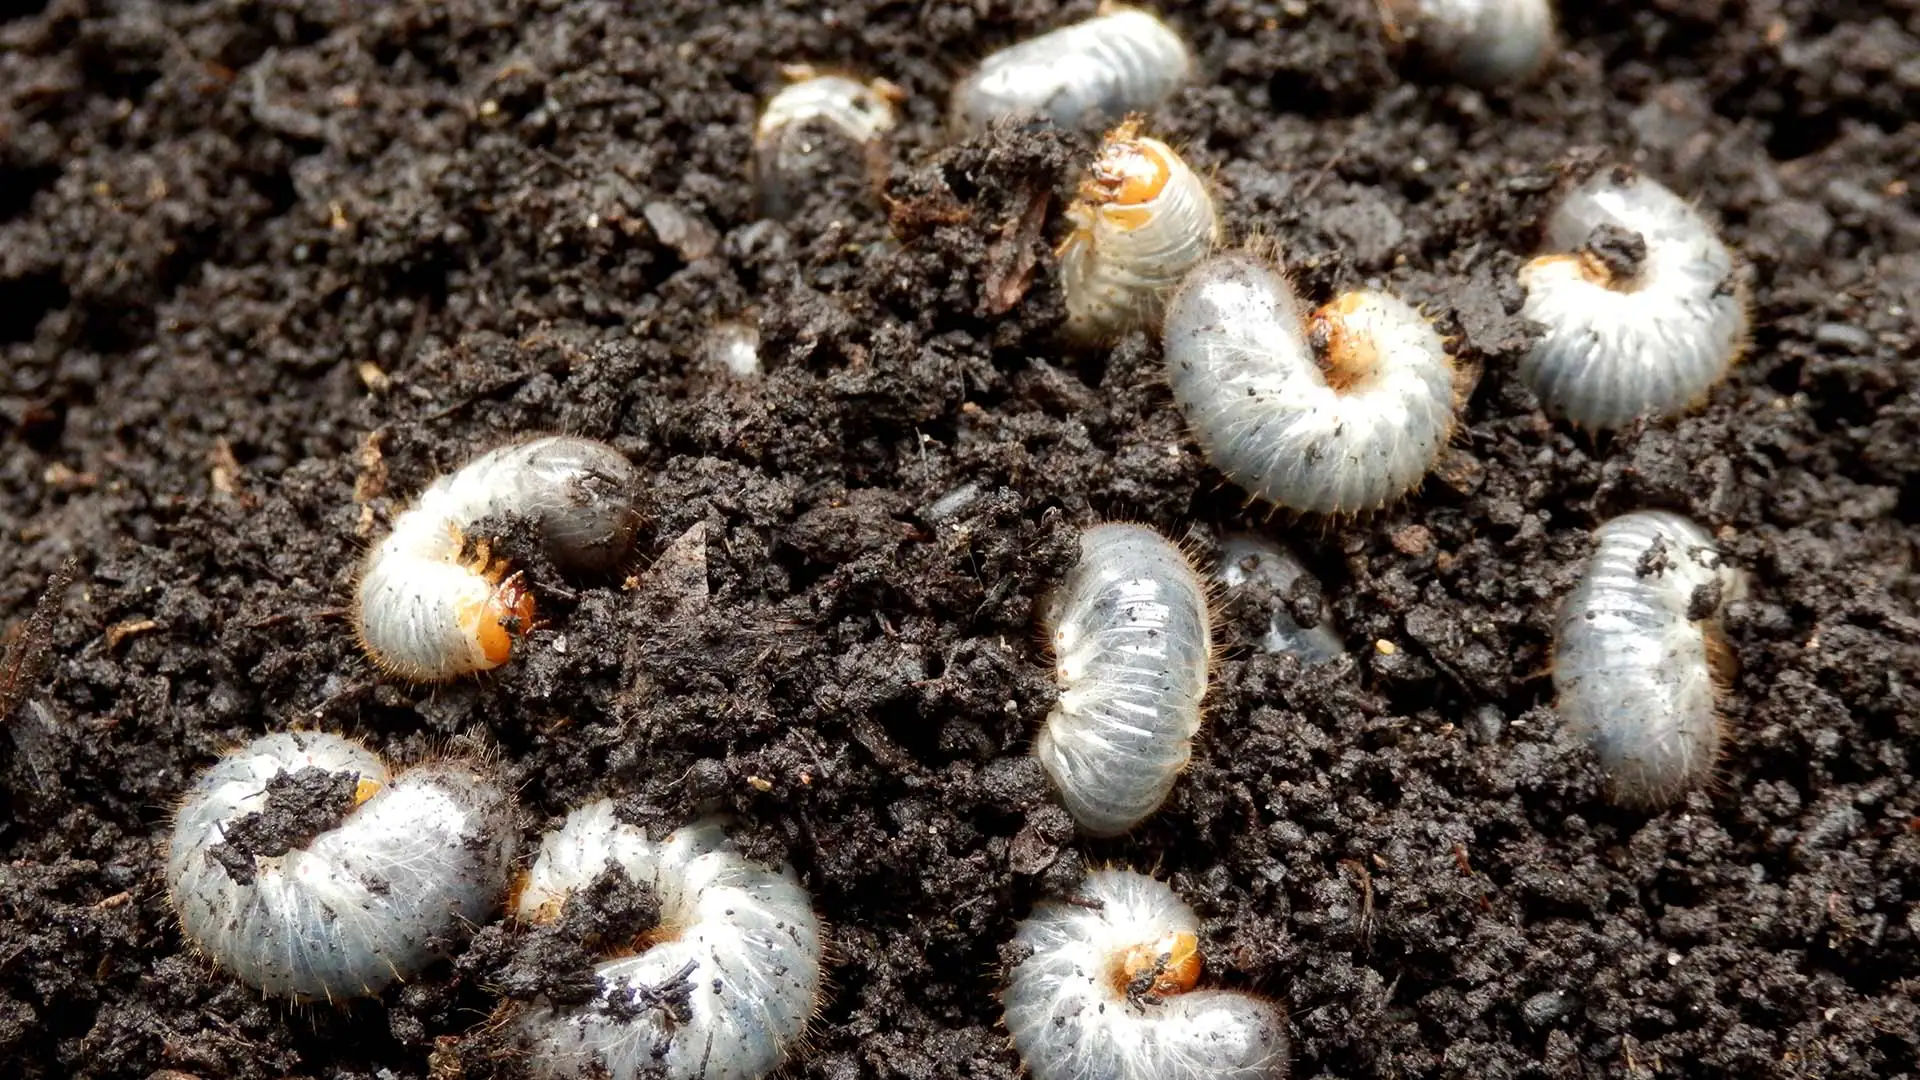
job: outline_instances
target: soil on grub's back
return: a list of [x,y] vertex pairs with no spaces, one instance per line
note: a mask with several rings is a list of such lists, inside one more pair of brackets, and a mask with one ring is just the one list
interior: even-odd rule
[[[1014,1077],[1020,1066],[995,1022],[997,968],[1018,918],[1097,863],[1164,874],[1202,915],[1209,979],[1286,999],[1299,1077],[1896,1077],[1920,1070],[1920,811],[1914,558],[1920,482],[1916,80],[1916,4],[1567,3],[1569,48],[1539,87],[1491,97],[1405,77],[1372,24],[1372,2],[1184,4],[1169,14],[1200,50],[1207,78],[1146,119],[1218,182],[1230,235],[1275,243],[1311,300],[1376,281],[1432,313],[1475,378],[1454,445],[1418,495],[1366,520],[1296,523],[1244,508],[1186,438],[1145,334],[1088,354],[1056,344],[1063,309],[1037,201],[1054,231],[1092,139],[1015,130],[948,145],[940,117],[953,77],[985,52],[1094,9],[1033,3],[127,3],[51,0],[0,20],[0,619],[48,662],[17,698],[0,735],[0,1057],[13,1077],[511,1077],[483,1031],[503,988],[532,987],[528,937],[490,928],[464,957],[355,1007],[288,1010],[218,975],[181,945],[159,876],[170,804],[224,745],[294,725],[350,732],[405,760],[469,737],[493,744],[524,803],[526,846],[573,805],[611,793],[631,820],[670,827],[704,806],[728,811],[751,854],[792,860],[835,932],[832,985],[798,1078]],[[1026,750],[1052,694],[1034,609],[1073,557],[1075,528],[1109,516],[1143,521],[1208,549],[1223,530],[1252,527],[1290,538],[1322,577],[1353,659],[1311,671],[1250,649],[1264,616],[1233,607],[1194,763],[1162,813],[1124,841],[1078,842]],[[1514,278],[1563,168],[1608,157],[1633,161],[1713,211],[1750,268],[1755,334],[1750,354],[1697,414],[1598,440],[1546,422],[1512,372],[1526,338]],[[360,551],[434,474],[508,436],[550,430],[608,438],[647,469],[650,504],[633,566],[605,581],[566,580],[534,566],[547,623],[500,672],[434,689],[385,680],[358,655],[344,608]],[[1754,581],[1729,625],[1740,666],[1714,786],[1659,814],[1609,809],[1591,761],[1557,735],[1547,668],[1552,617],[1601,519],[1654,505],[1708,522]],[[755,110],[796,60],[888,78],[907,91],[883,202],[854,174],[821,179],[794,220],[756,222],[746,176]],[[710,327],[757,318],[767,376],[735,383],[701,362]],[[71,556],[80,574],[46,623],[27,621],[50,576]]]

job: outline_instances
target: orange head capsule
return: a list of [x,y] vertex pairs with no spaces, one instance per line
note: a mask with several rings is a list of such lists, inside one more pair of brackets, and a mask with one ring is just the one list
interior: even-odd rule
[[1080,200],[1100,213],[1117,227],[1129,231],[1145,225],[1153,216],[1152,203],[1159,199],[1176,171],[1171,149],[1155,140],[1135,136],[1133,125],[1125,125],[1109,136],[1080,189]]
[[1360,314],[1366,300],[1365,293],[1349,292],[1316,310],[1309,321],[1309,339],[1323,368],[1328,386],[1337,392],[1368,382],[1379,364],[1379,352],[1374,336],[1363,328],[1352,326],[1350,321]]
[[[1581,275],[1585,280],[1600,286],[1619,289],[1620,285],[1610,267],[1606,262],[1590,251],[1583,251],[1578,255],[1572,257],[1577,260]],[[1568,256],[1547,256],[1547,258],[1568,258]]]
[[458,614],[459,623],[473,638],[490,666],[498,666],[510,658],[514,634],[523,632],[532,625],[535,613],[535,600],[521,574],[515,573],[498,583],[484,602],[463,607]]
[[1169,932],[1155,943],[1132,946],[1116,958],[1113,979],[1116,990],[1130,997],[1166,997],[1186,992],[1196,985],[1202,966],[1197,936],[1187,931]]
[[1638,275],[1631,266],[1616,270],[1616,262],[1592,248],[1585,248],[1575,253],[1556,253],[1539,256],[1526,263],[1528,273],[1551,272],[1551,268],[1558,266],[1570,267],[1579,279],[1595,286],[1623,293],[1632,291],[1639,286]]
[[514,877],[507,896],[506,908],[521,924],[533,926],[545,926],[557,922],[563,911],[568,893],[551,893],[531,904],[523,904],[522,899],[527,893],[531,883],[530,873],[523,869]]

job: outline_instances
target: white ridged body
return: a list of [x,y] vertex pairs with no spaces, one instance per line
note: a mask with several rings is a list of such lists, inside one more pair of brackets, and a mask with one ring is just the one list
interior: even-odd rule
[[1315,316],[1339,327],[1339,335],[1357,348],[1371,347],[1370,371],[1341,390],[1331,386],[1310,342],[1298,300],[1281,272],[1247,255],[1227,254],[1208,259],[1188,274],[1168,304],[1162,349],[1174,397],[1212,465],[1256,498],[1298,511],[1326,514],[1376,509],[1418,485],[1446,444],[1454,423],[1455,371],[1441,338],[1415,309],[1390,295],[1369,291],[1345,294]]
[[[1313,575],[1291,550],[1265,538],[1246,534],[1235,534],[1224,538],[1216,578],[1230,590],[1252,580],[1264,584],[1278,598],[1284,598],[1297,579]],[[1333,628],[1332,617],[1323,598],[1317,624],[1305,629],[1290,615],[1284,604],[1277,604],[1271,612],[1268,629],[1259,644],[1268,653],[1290,653],[1309,663],[1328,661],[1345,653],[1345,645]]]
[[[330,1000],[376,994],[393,980],[410,977],[449,951],[471,927],[495,914],[504,896],[516,835],[512,800],[494,781],[467,764],[451,761],[425,764],[393,778],[381,759],[358,744],[332,734],[299,732],[267,735],[227,755],[203,773],[177,813],[167,858],[167,881],[184,935],[223,968],[270,996]],[[265,806],[265,784],[280,772],[293,773],[310,766],[333,772],[350,772],[381,787],[333,828],[281,856],[255,857],[255,879],[242,885],[206,853],[222,839],[222,826]]]
[[1190,758],[1192,740],[1201,723],[1211,650],[1211,629],[1205,587],[1182,553],[1154,530],[1136,525],[1102,524],[1081,533],[1079,561],[1046,600],[1041,620],[1053,647],[1060,696],[1036,740],[1034,751],[1081,830],[1094,837],[1125,833],[1159,808]]
[[843,76],[819,74],[788,85],[771,98],[756,124],[754,147],[754,178],[763,213],[775,217],[789,216],[798,201],[790,177],[825,153],[841,149],[832,138],[821,138],[822,132],[839,136],[864,153],[896,125],[895,110],[883,90],[885,84],[866,85]]
[[367,555],[357,586],[355,617],[364,645],[383,667],[415,680],[441,680],[498,666],[479,640],[474,612],[486,606],[499,585],[460,559],[466,532],[482,518],[508,514],[530,519],[541,532],[546,553],[561,568],[587,573],[609,571],[627,551],[637,526],[637,471],[621,453],[602,442],[554,435],[509,444],[490,451],[437,480],[393,521],[391,532]]
[[[1722,561],[1710,535],[1698,525],[1669,511],[1639,511],[1613,518],[1595,531],[1596,549],[1587,570],[1561,608],[1553,662],[1558,711],[1569,729],[1593,745],[1617,803],[1655,806],[1669,801],[1705,777],[1716,759],[1720,738],[1715,678],[1707,634],[1720,632],[1716,624],[1724,605],[1744,592],[1744,576]],[[1687,618],[1696,590],[1719,584],[1719,604],[1700,621]],[[1662,568],[1642,576],[1642,564],[1655,544],[1663,545]]]
[[1014,942],[1033,951],[1011,970],[1004,994],[1005,1025],[1034,1080],[1278,1080],[1286,1075],[1288,1048],[1283,1015],[1276,1005],[1248,994],[1221,990],[1192,990],[1155,999],[1132,999],[1111,984],[1115,959],[1136,946],[1150,945],[1176,933],[1198,934],[1198,921],[1166,884],[1127,870],[1103,870],[1089,875],[1070,903],[1050,902],[1042,905],[1020,926]]
[[1089,130],[1120,121],[1130,113],[1149,109],[1171,96],[1192,78],[1194,65],[1190,51],[1179,35],[1150,13],[1132,8],[1120,8],[1030,39],[991,54],[953,90],[950,113],[953,124],[963,131],[978,130],[1005,118],[1041,118],[1064,128]]
[[1558,40],[1551,0],[1389,0],[1389,7],[1403,30],[1420,48],[1428,61],[1472,86],[1484,88],[1523,81],[1539,71],[1552,54]]
[[[748,862],[732,848],[718,822],[709,819],[675,831],[660,842],[616,819],[611,801],[603,799],[572,812],[559,830],[546,835],[515,912],[523,921],[555,918],[568,895],[590,883],[611,864],[654,891],[661,904],[661,930],[672,936],[635,955],[603,962],[595,969],[601,986],[598,998],[572,1011],[537,1010],[522,1020],[534,1075],[552,1078],[609,1077],[613,1080],[758,1080],[774,1070],[804,1037],[822,986],[823,932],[808,895],[789,868],[770,869]],[[681,1024],[642,1004],[637,993],[670,984],[689,965],[691,1019]]]
[[1206,182],[1170,148],[1157,140],[1130,135],[1106,141],[1093,174],[1125,175],[1129,167],[1115,158],[1136,158],[1165,168],[1165,184],[1154,198],[1137,204],[1079,199],[1067,211],[1074,228],[1060,254],[1060,269],[1069,316],[1068,331],[1080,338],[1110,337],[1158,322],[1168,294],[1191,267],[1207,255],[1219,241],[1221,224]]
[[1527,293],[1521,315],[1544,328],[1518,371],[1548,411],[1588,429],[1615,429],[1641,417],[1658,418],[1678,414],[1702,399],[1724,376],[1743,347],[1749,324],[1731,252],[1697,211],[1660,183],[1640,175],[1621,180],[1603,172],[1572,190],[1549,217],[1545,240],[1547,250],[1563,254],[1581,249],[1597,226],[1610,225],[1639,235],[1647,246],[1644,262],[1632,281],[1604,283],[1588,279],[1578,255],[1550,255],[1527,262],[1518,276]]

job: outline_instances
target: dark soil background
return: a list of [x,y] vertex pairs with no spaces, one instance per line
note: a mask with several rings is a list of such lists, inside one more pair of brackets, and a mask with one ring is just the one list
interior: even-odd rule
[[[800,1078],[1014,1077],[1020,1066],[996,1026],[997,964],[1020,916],[1096,862],[1158,870],[1203,914],[1210,978],[1288,1002],[1300,1077],[1894,1077],[1920,1074],[1919,506],[1920,7],[1911,0],[1620,0],[1566,4],[1567,50],[1541,85],[1503,97],[1412,78],[1379,37],[1372,2],[1206,1],[1169,11],[1208,74],[1148,122],[1216,176],[1232,236],[1275,241],[1313,299],[1371,280],[1427,307],[1479,375],[1454,446],[1419,495],[1366,521],[1290,522],[1245,509],[1185,438],[1146,335],[1077,355],[1055,341],[1063,310],[1035,208],[1070,194],[1092,140],[1016,130],[949,146],[941,119],[950,82],[984,52],[1093,11],[1092,2],[541,3],[213,0],[25,3],[0,25],[0,618],[10,644],[0,775],[0,1072],[9,1077],[483,1077],[515,1071],[476,1030],[525,975],[525,947],[505,928],[377,1004],[295,1010],[263,1000],[182,950],[159,875],[170,804],[223,746],[292,725],[348,731],[412,761],[454,742],[497,746],[533,840],[571,806],[610,792],[634,820],[670,825],[717,805],[754,855],[792,859],[836,930],[835,986]],[[1207,551],[1223,530],[1252,525],[1292,539],[1320,574],[1354,658],[1310,670],[1246,647],[1264,613],[1236,599],[1196,762],[1160,815],[1124,842],[1080,843],[1025,750],[1052,697],[1035,601],[1072,560],[1076,527],[1108,516],[1144,520]],[[1756,334],[1748,359],[1693,417],[1596,441],[1545,421],[1511,372],[1526,339],[1513,278],[1564,168],[1597,159],[1633,161],[1714,211],[1750,267]],[[533,567],[550,623],[490,677],[429,689],[382,679],[357,652],[343,609],[360,550],[433,475],[508,436],[554,429],[610,439],[648,470],[652,502],[630,574],[581,583]],[[1557,736],[1546,666],[1552,613],[1606,516],[1645,505],[1679,509],[1718,529],[1755,584],[1730,621],[1742,673],[1725,710],[1732,741],[1713,788],[1654,815],[1609,808],[1590,760]],[[747,178],[753,118],[796,60],[886,77],[908,91],[884,201],[854,178],[820,185],[792,222],[757,222]],[[767,376],[730,381],[704,358],[715,325],[758,318]],[[74,584],[32,613],[70,559]]]

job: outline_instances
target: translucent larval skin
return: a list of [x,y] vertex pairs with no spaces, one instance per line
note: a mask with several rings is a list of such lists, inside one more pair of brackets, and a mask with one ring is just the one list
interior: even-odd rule
[[1019,43],[988,56],[977,69],[954,88],[950,110],[952,123],[962,131],[978,131],[999,120],[1040,118],[1069,129],[1093,130],[1161,103],[1193,78],[1194,61],[1184,40],[1155,16],[1135,8],[1117,7],[1108,12]]
[[1218,244],[1221,229],[1215,204],[1205,181],[1163,142],[1135,135],[1128,126],[1108,136],[1068,216],[1075,228],[1061,250],[1060,265],[1071,335],[1084,340],[1109,339],[1134,329],[1157,324],[1167,296],[1186,272]]
[[[517,833],[512,800],[493,778],[470,765],[452,761],[425,764],[394,777],[377,756],[341,736],[302,732],[267,735],[227,755],[203,774],[178,811],[167,857],[167,881],[184,936],[225,970],[266,994],[301,1000],[336,1000],[376,994],[394,980],[410,977],[449,952],[471,928],[496,914],[504,896]],[[256,857],[254,880],[243,885],[207,854],[228,823],[263,808],[268,780],[309,767],[357,774],[368,796],[335,827],[280,856]]]
[[[1544,243],[1551,253],[1532,260],[1518,274],[1527,295],[1521,314],[1543,329],[1518,371],[1548,411],[1588,430],[1616,429],[1637,419],[1673,416],[1702,401],[1743,350],[1749,327],[1744,294],[1735,277],[1733,256],[1698,211],[1658,182],[1643,176],[1602,173],[1574,188],[1550,216]],[[1602,224],[1637,234],[1646,245],[1639,272],[1624,280],[1612,277],[1603,265],[1578,253]]]
[[[1169,302],[1163,332],[1163,352],[1174,397],[1212,465],[1256,498],[1297,511],[1330,514],[1375,510],[1417,486],[1444,448],[1454,425],[1456,371],[1439,336],[1417,310],[1390,295],[1365,289],[1345,294],[1313,313],[1311,328],[1283,274],[1263,261],[1243,254],[1225,254],[1209,258],[1189,273]],[[1308,335],[1326,341],[1324,365]]]
[[1279,1080],[1287,1073],[1288,1047],[1283,1014],[1275,1004],[1251,995],[1223,990],[1200,990],[1144,995],[1128,994],[1114,967],[1128,953],[1178,935],[1197,937],[1198,921],[1167,885],[1129,870],[1102,870],[1089,875],[1070,903],[1044,903],[1020,926],[1014,942],[1032,952],[1011,970],[1003,997],[1005,1026],[1034,1080]]
[[[717,821],[701,821],[653,842],[642,829],[618,822],[610,800],[600,800],[573,812],[559,830],[546,836],[515,910],[523,921],[542,922],[558,917],[569,894],[591,882],[610,865],[653,889],[661,904],[661,923],[653,944],[643,952],[598,965],[599,995],[584,1006],[564,1011],[538,1009],[521,1020],[534,1076],[623,1080],[756,1080],[774,1071],[803,1038],[822,988],[823,929],[791,867],[771,869],[746,861],[734,850]],[[646,1002],[645,993],[675,984],[687,980],[689,1017],[677,1021]]]
[[1467,84],[1485,89],[1520,82],[1540,71],[1558,44],[1552,0],[1388,0],[1388,6],[1405,35],[1413,39],[1429,62]]
[[[1293,552],[1271,540],[1246,534],[1234,534],[1222,541],[1220,565],[1214,576],[1229,590],[1249,581],[1262,581],[1276,596],[1284,597],[1295,581],[1312,575]],[[1301,627],[1281,604],[1272,611],[1267,632],[1260,640],[1260,648],[1269,653],[1295,655],[1310,663],[1329,661],[1345,653],[1345,645],[1333,628],[1331,615],[1322,601],[1319,622],[1310,628]]]
[[509,659],[513,632],[524,630],[533,613],[533,597],[502,564],[462,561],[470,528],[483,518],[510,514],[532,520],[541,533],[547,555],[561,568],[586,573],[609,571],[626,554],[637,527],[638,472],[630,462],[610,445],[583,438],[552,436],[508,444],[488,452],[439,479],[393,522],[391,533],[365,558],[357,588],[355,618],[364,648],[382,668],[408,678],[433,682],[495,667]]
[[1042,619],[1053,649],[1060,696],[1036,740],[1034,751],[1081,830],[1092,836],[1116,836],[1132,828],[1159,808],[1190,758],[1192,739],[1201,724],[1212,642],[1205,586],[1181,552],[1151,528],[1104,523],[1081,534],[1079,561],[1046,601]]
[[839,75],[816,75],[790,84],[769,100],[756,125],[754,145],[754,182],[763,215],[780,219],[792,215],[804,193],[795,190],[790,175],[822,154],[842,149],[832,138],[821,139],[820,131],[833,132],[864,154],[896,125],[895,111],[884,90],[884,84],[867,85]]
[[[1642,510],[1614,518],[1595,532],[1596,550],[1586,572],[1561,608],[1553,662],[1558,711],[1568,727],[1594,747],[1615,801],[1630,806],[1662,806],[1702,780],[1713,767],[1720,741],[1716,680],[1727,660],[1718,622],[1725,604],[1744,593],[1744,576],[1723,562],[1708,532],[1676,513]],[[1718,601],[1700,620],[1689,619],[1697,589],[1718,585]]]

